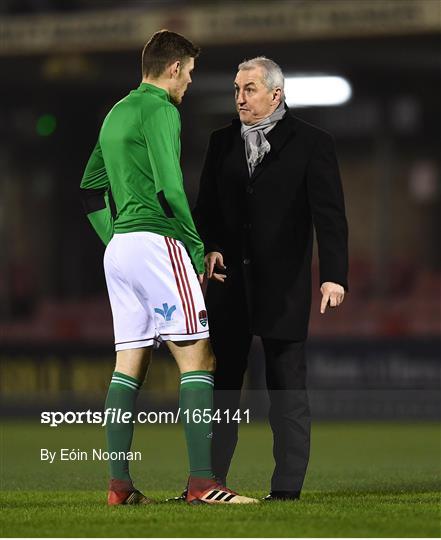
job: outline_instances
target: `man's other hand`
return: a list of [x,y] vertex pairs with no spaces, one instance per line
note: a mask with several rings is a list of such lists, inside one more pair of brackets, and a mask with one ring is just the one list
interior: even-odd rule
[[224,274],[214,272],[215,267],[222,269],[226,269],[223,260],[223,255],[219,252],[209,252],[205,257],[205,263],[206,273],[209,279],[220,282],[224,282],[227,276]]
[[325,313],[328,302],[329,302],[330,307],[336,307],[340,305],[344,300],[345,292],[344,288],[340,285],[332,282],[324,282],[321,287],[320,290],[322,294],[322,298],[320,311],[322,314]]

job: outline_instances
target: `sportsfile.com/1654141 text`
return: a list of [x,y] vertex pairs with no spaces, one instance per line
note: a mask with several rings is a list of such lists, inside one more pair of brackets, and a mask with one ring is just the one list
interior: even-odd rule
[[226,409],[225,410],[199,409],[190,410],[188,409],[173,411],[140,411],[135,414],[115,408],[108,408],[103,411],[93,411],[89,409],[85,411],[42,411],[40,420],[41,424],[46,424],[52,427],[57,427],[63,424],[95,424],[103,427],[112,423],[120,423],[125,424],[129,423],[150,424],[176,424],[181,419],[187,422],[200,423],[221,422],[230,423],[250,423],[250,409],[241,410],[239,409],[234,410]]

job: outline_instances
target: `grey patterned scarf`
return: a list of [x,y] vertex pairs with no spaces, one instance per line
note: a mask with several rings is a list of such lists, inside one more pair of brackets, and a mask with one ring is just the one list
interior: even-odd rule
[[242,123],[241,128],[241,135],[245,142],[245,150],[250,178],[253,173],[256,166],[261,162],[265,155],[270,151],[271,147],[265,136],[267,134],[274,128],[278,121],[282,119],[286,111],[284,102],[281,102],[275,111],[270,115],[257,124],[249,125]]

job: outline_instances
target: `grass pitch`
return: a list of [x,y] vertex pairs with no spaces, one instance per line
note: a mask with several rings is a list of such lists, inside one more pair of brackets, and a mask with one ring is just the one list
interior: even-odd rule
[[[301,500],[296,502],[265,503],[243,507],[205,506],[192,507],[182,503],[162,503],[165,498],[179,493],[185,484],[187,460],[181,426],[137,426],[133,448],[142,452],[143,460],[132,464],[132,471],[137,487],[159,503],[145,507],[109,507],[105,505],[107,466],[104,462],[80,461],[47,463],[40,461],[40,448],[58,450],[62,448],[81,449],[104,448],[104,429],[92,426],[67,426],[51,428],[34,423],[7,422],[3,424],[1,473],[2,503],[1,535],[31,537],[65,536],[70,537],[222,537],[440,537],[440,433],[438,425],[429,423],[314,423],[311,460]],[[273,465],[271,453],[271,434],[266,424],[241,425],[240,440],[228,484],[244,494],[261,497],[267,494]]]

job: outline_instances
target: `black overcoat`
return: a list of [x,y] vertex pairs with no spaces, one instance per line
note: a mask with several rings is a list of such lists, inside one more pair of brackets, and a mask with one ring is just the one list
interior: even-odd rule
[[221,309],[231,321],[232,333],[236,324],[245,321],[251,333],[273,339],[306,340],[311,303],[311,264],[314,227],[318,244],[320,272],[320,283],[328,281],[340,284],[347,290],[348,253],[347,242],[348,235],[343,193],[333,139],[328,133],[295,117],[288,111],[266,137],[272,147],[250,177],[246,162],[244,142],[240,134],[240,120],[233,120],[232,124],[212,133],[201,177],[200,189],[194,213],[197,228],[205,245],[205,252],[218,251],[223,254],[228,276],[224,284],[209,282],[207,294],[208,319]]

